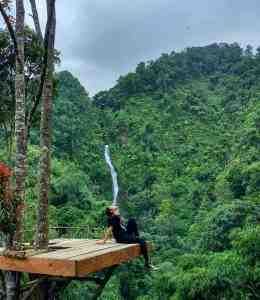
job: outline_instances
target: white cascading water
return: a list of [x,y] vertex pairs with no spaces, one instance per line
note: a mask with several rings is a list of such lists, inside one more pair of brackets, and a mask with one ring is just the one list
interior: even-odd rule
[[115,206],[117,206],[117,198],[119,190],[117,178],[117,172],[116,172],[111,160],[110,156],[109,147],[108,145],[105,145],[105,159],[110,169],[111,174],[112,178],[113,188],[113,201],[112,205]]

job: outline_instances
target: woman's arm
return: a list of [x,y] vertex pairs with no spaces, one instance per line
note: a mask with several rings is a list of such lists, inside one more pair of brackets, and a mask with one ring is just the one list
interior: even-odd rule
[[98,241],[97,240],[97,244],[105,244],[109,237],[112,236],[112,226],[110,226],[105,232],[103,239],[102,239]]

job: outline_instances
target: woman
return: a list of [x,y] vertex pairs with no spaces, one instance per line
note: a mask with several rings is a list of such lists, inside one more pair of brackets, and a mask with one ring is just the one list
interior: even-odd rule
[[148,250],[146,240],[139,238],[139,235],[137,225],[134,219],[129,220],[126,227],[124,227],[122,220],[119,214],[118,208],[115,206],[111,206],[106,209],[107,220],[108,228],[105,233],[105,235],[103,239],[97,242],[99,244],[104,244],[112,234],[117,243],[137,244],[135,243],[140,244],[141,252],[145,260],[145,267],[150,268],[152,267],[149,261]]

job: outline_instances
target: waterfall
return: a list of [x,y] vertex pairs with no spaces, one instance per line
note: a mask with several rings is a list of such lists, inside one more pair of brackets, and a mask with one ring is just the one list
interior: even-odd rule
[[105,145],[105,159],[110,169],[111,174],[112,178],[113,188],[113,202],[112,204],[113,206],[117,206],[117,198],[119,189],[117,179],[117,172],[116,172],[111,160],[110,156],[109,147],[108,145]]

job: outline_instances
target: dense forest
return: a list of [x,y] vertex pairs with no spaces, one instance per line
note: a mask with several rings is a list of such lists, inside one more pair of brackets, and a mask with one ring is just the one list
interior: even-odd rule
[[[154,244],[152,260],[160,270],[148,273],[143,268],[141,259],[121,266],[105,289],[102,299],[157,300],[179,300],[260,299],[260,142],[260,50],[253,51],[250,45],[244,50],[237,44],[220,43],[202,47],[191,47],[177,53],[163,54],[156,60],[140,63],[133,72],[119,78],[116,85],[108,91],[99,92],[92,99],[76,77],[67,71],[56,73],[54,81],[55,88],[53,126],[53,148],[50,218],[51,236],[100,237],[105,225],[104,208],[111,203],[112,195],[110,174],[104,160],[104,145],[109,144],[113,161],[118,173],[120,190],[119,201],[121,213],[125,218],[135,217],[140,225],[143,236]],[[0,36],[0,101],[1,141],[0,160],[12,165],[10,154],[14,146],[12,142],[14,110],[12,93],[13,79],[12,75],[13,55],[7,32],[1,31]],[[31,239],[36,220],[35,212],[37,193],[37,171],[35,167],[39,162],[39,128],[37,120],[41,117],[38,111],[32,127],[28,149],[28,176],[26,184],[26,239]],[[25,52],[29,72],[38,73],[37,61],[41,51],[33,33],[28,30]],[[60,299],[86,299],[91,292],[91,284],[73,283],[61,294]],[[28,73],[26,93],[30,94],[36,84]],[[74,227],[73,232],[56,232],[55,227]]]

